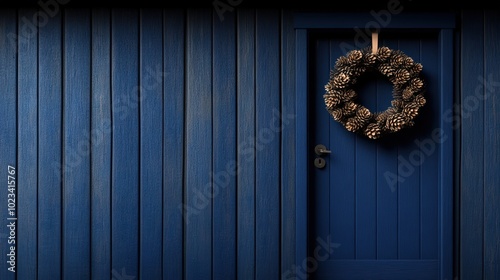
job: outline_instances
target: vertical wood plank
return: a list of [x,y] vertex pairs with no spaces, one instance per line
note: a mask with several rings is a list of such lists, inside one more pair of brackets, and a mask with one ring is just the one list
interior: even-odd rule
[[[438,225],[438,193],[439,183],[437,179],[439,172],[439,144],[433,139],[432,132],[441,130],[439,119],[435,114],[440,114],[447,119],[453,111],[443,114],[440,110],[440,100],[435,93],[439,92],[439,65],[437,45],[436,39],[431,39],[422,41],[421,62],[424,67],[423,72],[424,78],[426,82],[426,103],[421,112],[419,118],[419,123],[428,128],[430,133],[426,134],[418,139],[418,144],[414,144],[425,156],[425,162],[420,168],[420,209],[421,239],[420,243],[421,259],[438,259]],[[450,135],[446,141],[452,140]]]
[[[400,167],[404,162],[409,164],[410,170],[406,173],[398,173],[401,179],[399,183],[398,192],[398,253],[399,259],[420,259],[420,253],[420,180],[421,166],[426,160],[425,156],[414,143],[413,138],[423,133],[425,130],[420,128],[420,122],[415,127],[409,128],[406,133],[402,132],[399,136],[402,140],[400,145],[398,158]],[[399,38],[399,49],[416,62],[420,62],[420,41],[418,37],[414,36],[410,38]],[[417,130],[421,133],[416,135]]]
[[165,75],[163,93],[163,171],[163,279],[183,279],[183,246],[184,242],[183,233],[183,214],[186,224],[192,211],[184,207],[183,201],[184,185],[183,179],[185,174],[184,161],[184,132],[185,74],[184,55],[185,43],[185,13],[181,10],[168,10],[164,12],[163,55],[163,62]]
[[162,157],[163,95],[163,61],[162,52],[163,44],[162,29],[163,19],[161,10],[143,9],[140,15],[140,110],[140,231],[140,270],[139,279],[162,279],[162,274]]
[[282,110],[281,115],[281,182],[281,240],[281,275],[294,264],[295,248],[295,176],[295,163],[296,159],[295,152],[295,118],[296,120],[295,108],[295,33],[293,25],[293,15],[290,11],[284,10],[281,15],[281,42],[282,46],[281,63],[281,106]]
[[[38,83],[38,65],[37,60],[38,52],[37,48],[38,44],[38,37],[36,33],[32,36],[27,36],[26,41],[18,43],[18,85],[18,165],[17,169],[18,173],[17,181],[18,185],[23,187],[18,189],[18,214],[19,222],[17,235],[19,242],[18,246],[17,279],[23,280],[36,279],[37,271],[37,207],[38,203],[37,198],[37,179],[38,175],[37,170],[38,154],[37,156],[38,140],[37,134],[38,130],[38,91],[37,87]],[[32,16],[36,11],[31,10],[19,10],[18,17],[20,18]]]
[[237,120],[238,124],[237,129],[238,152],[237,157],[238,174],[237,179],[237,275],[237,279],[255,279],[255,157],[254,153],[255,141],[255,11],[251,9],[237,10],[237,51]]
[[92,13],[92,45],[91,86],[92,90],[91,105],[91,190],[92,194],[91,201],[91,273],[92,279],[101,279],[108,278],[111,273],[111,160],[111,140],[112,136],[111,119],[111,44],[111,13],[109,9],[94,9]]
[[[329,38],[317,38],[314,43],[314,62],[311,62],[310,68],[312,79],[311,83],[314,83],[314,90],[310,97],[310,103],[314,108],[314,117],[316,121],[310,125],[310,129],[314,132],[315,137],[311,137],[311,145],[307,149],[310,155],[308,161],[310,166],[316,155],[313,151],[315,145],[322,144],[331,150],[330,133],[330,129],[324,129],[324,125],[329,125],[331,118],[328,114],[324,114],[325,110],[325,105],[323,97],[325,90],[325,85],[329,78],[329,74],[331,69],[331,63],[330,50],[331,46]],[[310,199],[317,205],[323,205],[323,207],[311,207],[310,211],[309,220],[314,227],[309,229],[309,241],[311,243],[308,254],[312,256],[317,245],[317,238],[324,240],[331,235],[330,226],[330,219],[331,215],[329,199],[331,194],[330,185],[332,178],[330,170],[332,166],[333,157],[327,155],[322,158],[326,161],[326,167],[322,169],[311,168],[311,174],[314,174],[310,180],[309,189]]]
[[[460,237],[461,241],[460,252],[461,258],[460,275],[462,279],[483,278],[483,246],[477,246],[483,242],[483,230],[484,200],[483,195],[484,179],[483,174],[484,166],[483,139],[477,135],[484,135],[484,126],[483,117],[484,107],[483,103],[479,102],[477,110],[467,113],[467,118],[462,111],[461,126],[462,130],[461,137],[461,198],[461,208]],[[484,20],[482,11],[462,11],[462,24],[461,61],[461,89],[462,93],[461,104],[466,104],[466,100],[473,99],[475,94],[483,95],[485,93],[477,77],[484,77]]]
[[[385,139],[380,139],[377,149],[377,186],[377,259],[397,259],[398,255],[398,244],[397,219],[398,191],[399,186],[388,180],[387,174],[392,174],[398,177],[398,146],[394,138],[389,137]],[[390,105],[392,85],[389,81],[380,81],[377,85],[377,111],[385,111]],[[389,39],[383,41],[383,45],[393,49],[398,49],[397,41]]]
[[256,229],[256,279],[277,279],[279,275],[280,252],[279,248],[280,232],[279,226],[280,222],[280,197],[279,188],[280,168],[279,164],[280,152],[280,132],[273,129],[273,123],[280,111],[279,84],[280,74],[279,70],[280,56],[279,29],[278,13],[273,10],[258,10],[256,14],[256,141]]
[[200,9],[193,9],[188,11],[187,18],[187,49],[186,66],[187,70],[186,131],[186,155],[185,164],[186,168],[185,181],[186,186],[185,203],[196,210],[193,215],[189,216],[186,227],[185,255],[186,253],[185,276],[187,280],[212,279],[212,200],[213,196],[212,179],[210,175],[212,168],[212,55],[212,14],[210,10]]
[[90,155],[91,149],[89,136],[90,130],[90,49],[90,14],[88,10],[67,9],[64,15],[64,20],[63,93],[63,163],[64,167],[63,186],[63,214],[62,218],[63,256],[63,279],[88,279],[90,275]]
[[112,12],[112,120],[113,124],[112,145],[112,269],[112,275],[129,275],[135,277],[139,274],[138,263],[139,246],[138,242],[139,226],[139,165],[139,133],[138,110],[139,103],[138,70],[139,63],[138,52],[139,39],[138,20],[138,14],[137,10],[115,9]]
[[[377,176],[381,176],[377,172],[377,142],[362,136],[356,136],[355,149],[356,152],[354,156],[356,180],[355,183],[355,244],[355,255],[356,259],[376,259],[377,253],[377,217],[375,209],[377,209]],[[367,76],[367,80],[363,87],[358,90],[358,102],[366,107],[373,113],[377,111],[377,78]],[[363,84],[361,81],[357,84]]]
[[[0,275],[0,279],[15,279],[16,275],[18,259],[18,245],[22,240],[9,239],[15,232],[19,232],[18,226],[21,221],[17,221],[19,210],[19,202],[18,189],[22,187],[17,180],[19,176],[17,165],[17,65],[17,44],[9,39],[14,34],[18,34],[17,21],[17,15],[16,10],[0,10],[0,33],[2,37],[0,41],[0,82],[2,86],[0,89],[0,120],[2,120],[2,125],[0,131],[0,167],[3,184],[0,193],[0,200],[4,206],[4,210],[0,212],[0,220],[5,224],[0,232],[2,235],[0,249],[3,262],[1,266]],[[14,264],[7,263],[14,258]],[[8,207],[9,204],[14,207]],[[6,234],[5,240],[3,235]],[[8,171],[15,172],[13,174]]]
[[[453,273],[453,204],[453,167],[452,160],[446,160],[453,158],[453,141],[445,141],[440,148],[440,155],[442,160],[440,163],[439,183],[441,187],[438,197],[440,203],[439,216],[439,224],[438,228],[440,233],[439,240],[439,255],[441,260],[440,267],[440,277],[443,279],[453,279]],[[453,108],[453,73],[447,69],[453,69],[453,29],[440,29],[439,36],[440,74],[440,90],[441,94],[440,103],[440,112],[444,112]],[[442,129],[442,134],[452,138],[452,125],[442,117],[439,124]]]
[[62,254],[61,241],[61,222],[62,194],[61,185],[64,170],[61,153],[62,147],[62,53],[62,35],[61,16],[59,14],[49,20],[45,26],[39,29],[39,55],[38,59],[39,67],[38,77],[39,83],[38,121],[39,127],[38,140],[38,279],[61,279],[61,260]]
[[297,131],[296,136],[296,150],[302,152],[297,152],[296,181],[296,252],[295,263],[300,263],[307,258],[307,224],[307,220],[308,214],[307,207],[308,195],[307,193],[308,179],[307,165],[308,153],[307,149],[308,145],[307,126],[308,128],[307,115],[308,97],[307,99],[308,86],[307,79],[303,78],[308,76],[308,46],[307,41],[308,35],[306,29],[298,29],[296,32],[296,112],[297,115],[296,126]]
[[226,14],[222,22],[214,12],[213,17],[213,137],[213,168],[211,172],[213,189],[213,279],[236,279],[236,178],[237,174],[236,153],[236,79],[236,52],[235,13]]
[[[356,179],[355,170],[356,162],[352,155],[356,155],[356,135],[344,129],[340,123],[329,120],[329,128],[331,135],[330,142],[327,146],[335,151],[334,155],[330,157],[330,164],[328,169],[330,173],[330,215],[330,232],[332,240],[337,243],[341,244],[330,257],[336,259],[351,259],[355,257],[355,193]],[[339,39],[332,39],[330,46],[330,69],[333,69],[337,58],[344,55],[339,47],[343,42]],[[318,96],[322,103],[324,109],[324,100]],[[322,84],[324,86],[328,80]]]
[[[500,265],[498,261],[500,258],[500,210],[498,206],[500,199],[500,175],[498,172],[498,166],[500,162],[500,153],[498,143],[500,143],[500,112],[498,111],[500,107],[499,85],[500,77],[500,68],[498,64],[500,60],[498,34],[500,30],[499,12],[488,10],[484,14],[485,28],[484,43],[485,49],[484,60],[485,64],[484,71],[484,88],[485,92],[488,96],[484,103],[484,214],[484,279],[500,279]],[[467,106],[472,107],[472,102],[464,103],[464,110]],[[477,98],[476,102],[480,102],[480,98]]]

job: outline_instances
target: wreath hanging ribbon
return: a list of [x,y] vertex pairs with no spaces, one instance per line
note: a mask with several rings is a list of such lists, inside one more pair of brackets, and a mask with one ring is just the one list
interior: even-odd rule
[[[374,54],[370,48],[351,51],[337,59],[334,69],[330,72],[330,80],[325,86],[326,93],[324,97],[326,108],[335,120],[339,122],[349,131],[362,134],[371,139],[376,139],[388,134],[396,132],[406,127],[413,126],[415,119],[418,115],[421,107],[425,105],[426,101],[424,97],[424,82],[420,75],[423,68],[421,64],[416,62],[399,50],[392,50],[387,47],[380,47]],[[354,89],[355,84],[360,76],[371,71],[377,71],[388,78],[393,85],[393,100],[387,110],[381,112],[373,113],[367,108],[355,102],[357,94]]]

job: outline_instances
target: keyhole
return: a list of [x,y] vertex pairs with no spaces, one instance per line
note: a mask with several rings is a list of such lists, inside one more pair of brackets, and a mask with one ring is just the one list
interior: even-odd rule
[[319,157],[315,159],[314,162],[315,167],[320,169],[324,168],[326,164],[326,160],[322,158]]

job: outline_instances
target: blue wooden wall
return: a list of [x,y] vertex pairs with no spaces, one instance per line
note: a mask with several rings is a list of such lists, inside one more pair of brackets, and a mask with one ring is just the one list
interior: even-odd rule
[[461,122],[454,122],[456,127],[462,128],[458,140],[460,144],[460,154],[456,156],[460,164],[458,172],[459,176],[460,199],[459,210],[460,221],[459,234],[460,270],[461,279],[500,279],[500,273],[500,110],[500,41],[499,37],[500,27],[500,13],[496,11],[464,11],[461,16],[462,20],[460,67],[460,102]]
[[[40,10],[26,9],[0,10],[0,173],[5,183],[8,165],[16,167],[17,192],[16,273],[7,271],[8,229],[2,225],[0,233],[0,279],[125,279],[130,276],[142,279],[278,279],[295,264],[295,37],[292,13],[286,10],[236,9],[224,12],[223,18],[213,9],[62,9],[35,20],[38,26],[29,23]],[[500,150],[499,97],[500,68],[499,13],[489,11],[463,11],[457,15],[462,19],[457,35],[457,110],[462,112],[462,119],[455,122],[459,148],[455,155],[457,178],[456,186],[457,270],[463,279],[500,279]],[[7,187],[0,191],[0,224],[7,224]]]
[[251,10],[225,11],[222,18],[214,9],[164,10],[156,9],[66,9],[33,21],[39,28],[28,23],[42,10],[19,9],[0,11],[0,73],[1,93],[0,166],[6,181],[8,164],[17,168],[17,221],[16,273],[8,272],[6,264],[7,246],[7,188],[0,192],[2,229],[0,279],[119,279],[206,279],[279,279],[282,271],[292,268],[294,256],[294,55],[292,17],[277,10]]

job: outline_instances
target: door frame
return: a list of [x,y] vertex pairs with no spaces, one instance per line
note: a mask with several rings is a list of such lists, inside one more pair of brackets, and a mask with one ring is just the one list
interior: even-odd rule
[[[308,167],[309,163],[308,114],[309,64],[309,39],[311,32],[321,29],[352,29],[377,24],[376,12],[372,11],[363,13],[307,12],[294,14],[294,23],[296,46],[296,87],[295,91],[296,103],[296,179],[295,192],[296,196],[295,245],[296,252],[295,262],[298,266],[307,261],[308,255],[308,193],[307,188],[309,180]],[[389,16],[389,22],[378,22],[380,28],[403,29],[433,29],[438,31],[438,40],[440,76],[439,84],[441,105],[440,110],[441,114],[452,108],[454,92],[454,73],[453,69],[454,49],[453,35],[455,26],[455,15],[451,13],[408,13],[404,11],[400,14]],[[441,143],[438,178],[440,186],[438,197],[440,204],[438,210],[439,231],[438,246],[439,273],[440,279],[452,279],[453,271],[453,161],[448,159],[453,159],[453,140]],[[452,123],[441,117],[440,124],[444,134],[453,139]]]

